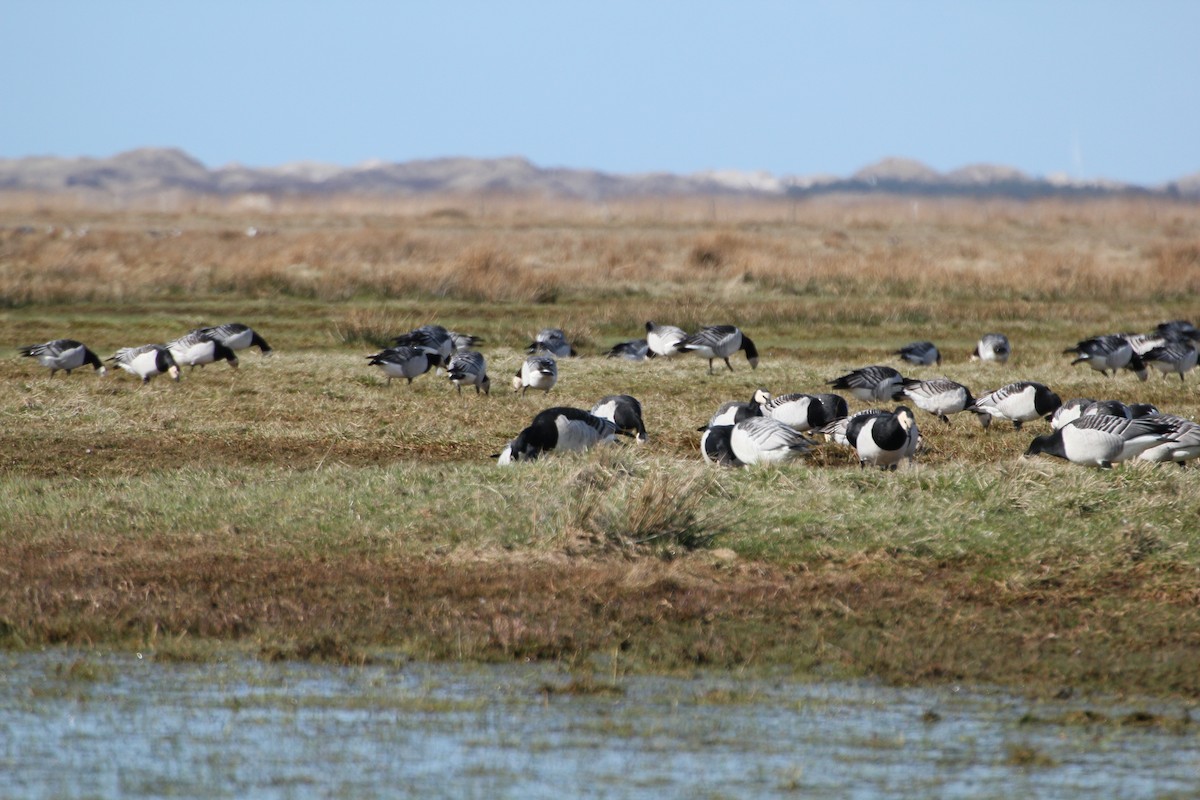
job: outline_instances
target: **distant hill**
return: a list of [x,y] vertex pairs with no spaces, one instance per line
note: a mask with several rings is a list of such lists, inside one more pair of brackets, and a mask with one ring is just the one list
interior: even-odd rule
[[1052,196],[1157,195],[1200,199],[1200,172],[1156,188],[1100,180],[1080,181],[1061,176],[1034,178],[1008,166],[970,165],[944,174],[910,159],[890,158],[864,168],[850,176],[777,177],[765,172],[714,171],[685,175],[658,173],[624,175],[588,170],[539,167],[521,157],[492,159],[446,158],[395,163],[367,162],[349,168],[305,161],[266,169],[232,164],[212,170],[180,149],[144,148],[101,159],[41,157],[0,160],[0,192],[97,194],[130,201],[171,191],[221,196],[260,194],[275,196],[319,196],[323,195],[408,196],[430,193],[517,193],[592,200],[681,195],[811,196],[838,193],[884,193],[923,196],[961,196],[1026,198]]

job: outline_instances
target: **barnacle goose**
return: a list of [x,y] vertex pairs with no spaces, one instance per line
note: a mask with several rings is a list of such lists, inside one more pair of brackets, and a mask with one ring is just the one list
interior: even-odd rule
[[1050,421],[1052,429],[1058,429],[1080,417],[1085,409],[1095,404],[1095,400],[1091,398],[1071,398],[1054,411]]
[[1091,403],[1082,410],[1080,416],[1106,415],[1111,416],[1116,416],[1128,419],[1133,419],[1131,408],[1121,401],[1113,400],[1103,400]]
[[834,389],[847,390],[855,397],[866,402],[891,400],[897,388],[903,383],[904,379],[900,372],[891,367],[880,365],[875,365],[854,370],[847,374],[826,382]]
[[1009,384],[976,399],[975,403],[965,409],[978,415],[982,426],[987,429],[993,417],[1012,421],[1015,429],[1020,430],[1023,423],[1040,417],[1047,418],[1062,405],[1058,395],[1042,384],[1035,382],[1023,381]]
[[919,437],[919,433],[912,410],[904,406],[899,406],[892,412],[883,411],[873,415],[857,415],[848,423],[845,435],[848,442],[856,448],[861,468],[869,464],[893,471],[902,459],[912,459],[915,454]]
[[490,379],[486,373],[486,362],[484,356],[476,351],[463,350],[455,352],[450,358],[446,366],[446,371],[449,379],[456,387],[460,396],[464,385],[474,386],[477,395],[481,390],[485,394],[490,394]]
[[732,425],[746,418],[763,415],[763,406],[771,400],[771,395],[766,389],[760,388],[753,393],[750,402],[729,401],[722,404],[712,416],[707,425],[698,429],[703,431],[705,427]]
[[41,365],[49,368],[51,377],[59,370],[64,370],[69,376],[73,370],[86,364],[91,366],[102,376],[108,371],[96,354],[79,341],[64,338],[54,340],[41,344],[18,347],[18,351],[22,357],[35,357]]
[[472,335],[458,332],[453,330],[448,330],[447,333],[451,340],[454,350],[467,350],[483,343],[484,341],[482,337]]
[[1172,426],[1168,440],[1143,451],[1138,455],[1139,459],[1157,463],[1174,462],[1183,467],[1186,462],[1200,457],[1200,424],[1178,416],[1165,414],[1159,414],[1148,417]]
[[536,354],[540,352],[548,353],[558,358],[578,355],[575,348],[569,343],[563,330],[556,328],[549,328],[539,331],[534,340],[526,348],[527,353]]
[[980,338],[972,354],[971,359],[1000,363],[1005,363],[1010,357],[1012,350],[1008,337],[1002,333],[987,333]]
[[655,357],[655,353],[650,350],[646,339],[638,339],[617,343],[605,354],[609,358],[620,358],[635,361],[640,361]]
[[394,344],[398,347],[404,347],[419,348],[437,354],[439,358],[438,364],[444,363],[456,348],[450,332],[444,326],[433,324],[427,324],[409,331],[394,338]]
[[121,368],[139,377],[144,385],[156,375],[166,373],[177,382],[180,378],[179,368],[170,352],[165,346],[158,344],[147,344],[142,346],[121,348],[109,360]]
[[852,415],[840,417],[827,424],[818,430],[827,440],[843,446],[853,446],[847,437],[847,431],[850,425],[857,420],[888,414],[890,412],[880,409],[867,409],[859,411]]
[[834,394],[816,395],[801,393],[790,393],[772,398],[761,404],[762,415],[775,419],[801,432],[818,429],[838,418],[846,416],[848,409],[844,399]]
[[1043,453],[1065,459],[1077,464],[1110,468],[1113,464],[1136,457],[1144,451],[1168,441],[1174,426],[1151,417],[1132,419],[1107,415],[1085,415],[1047,435],[1036,437],[1027,448],[1025,458]]
[[239,361],[233,350],[218,340],[200,330],[195,330],[166,344],[177,365],[190,367],[201,366],[220,360],[226,360],[232,368],[237,368]]
[[629,395],[610,395],[600,399],[592,408],[590,413],[598,417],[611,421],[615,425],[616,433],[633,437],[639,443],[645,443],[648,439],[643,419],[642,406],[637,399]]
[[[1114,376],[1119,370],[1130,366],[1134,353],[1129,341],[1123,335],[1108,334],[1079,341],[1075,346],[1064,350],[1063,354],[1073,354],[1077,357],[1070,363],[1074,365],[1085,361],[1090,367],[1107,375],[1110,369]],[[1144,381],[1144,370],[1139,375]]]
[[701,427],[702,434],[700,443],[702,456],[706,462],[729,466],[743,466],[742,462],[737,459],[732,450],[731,441],[734,424],[720,425]]
[[505,465],[515,461],[534,461],[544,453],[559,451],[581,451],[589,449],[598,443],[614,441],[616,429],[612,422],[601,418],[581,409],[568,407],[554,407],[538,413],[529,425],[496,456],[500,465]]
[[1167,342],[1144,353],[1142,357],[1145,362],[1162,372],[1164,379],[1170,373],[1174,372],[1179,375],[1181,382],[1185,381],[1185,373],[1197,366],[1198,351],[1194,345],[1185,341]]
[[941,356],[939,350],[932,342],[926,341],[908,343],[893,353],[908,363],[919,366],[941,365]]
[[440,355],[421,347],[403,345],[385,349],[375,354],[367,356],[369,365],[380,367],[387,376],[387,383],[390,384],[393,378],[404,377],[410,385],[413,380],[441,363]]
[[759,359],[758,352],[753,341],[738,328],[731,325],[706,326],[694,334],[690,335],[675,345],[677,351],[694,353],[709,360],[709,375],[713,370],[713,362],[718,358],[722,359],[730,371],[734,371],[728,357],[737,351],[743,351],[752,369],[757,367]]
[[219,342],[224,346],[235,351],[252,347],[258,347],[264,356],[273,350],[261,336],[250,327],[241,323],[234,322],[220,325],[197,329],[197,332]]
[[1156,327],[1156,333],[1161,336],[1172,339],[1189,339],[1196,342],[1200,342],[1200,330],[1191,322],[1187,320],[1173,320],[1159,323]]
[[949,424],[949,416],[963,411],[975,401],[969,389],[963,384],[944,378],[934,378],[926,381],[905,379],[900,388],[895,391],[892,399],[899,401],[906,397],[919,408],[941,419],[944,423]]
[[676,347],[687,338],[687,333],[678,327],[669,325],[658,325],[651,321],[647,321],[645,325],[647,334],[646,339],[649,350],[657,356],[670,357],[678,355],[682,352]]
[[517,371],[512,381],[513,391],[520,391],[523,396],[528,389],[538,389],[548,392],[556,384],[558,377],[557,361],[551,356],[545,355],[531,355],[525,359],[521,366]]
[[777,420],[767,417],[756,416],[747,418],[733,425],[730,435],[730,449],[734,457],[742,464],[777,463],[792,460],[809,451],[816,443],[793,428]]

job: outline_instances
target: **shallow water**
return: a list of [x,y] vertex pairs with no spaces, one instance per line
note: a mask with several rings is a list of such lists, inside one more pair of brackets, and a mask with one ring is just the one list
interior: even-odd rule
[[[807,683],[708,676],[694,678],[623,677],[589,692],[546,691],[571,685],[571,675],[549,667],[416,664],[351,668],[245,661],[211,664],[163,664],[134,656],[57,651],[0,655],[0,798],[216,797],[697,798],[797,796],[841,798],[912,797],[964,798],[1193,797],[1200,791],[1200,724],[1114,724],[1135,711],[1150,711],[1171,722],[1185,717],[1183,709],[1059,702],[1038,704],[998,692],[890,688],[868,683]],[[1106,715],[1104,724],[1051,724],[1045,721],[1084,709]]]

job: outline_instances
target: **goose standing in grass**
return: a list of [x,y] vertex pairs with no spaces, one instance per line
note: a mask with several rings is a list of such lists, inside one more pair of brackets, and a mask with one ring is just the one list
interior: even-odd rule
[[451,340],[452,346],[455,351],[461,351],[468,350],[484,343],[483,338],[478,336],[458,332],[450,329],[447,333]]
[[629,395],[610,395],[600,399],[593,407],[590,412],[595,416],[608,420],[613,423],[617,434],[633,437],[639,444],[647,442],[648,438],[644,423],[641,403],[635,398]]
[[743,466],[742,462],[737,459],[732,450],[731,441],[734,424],[725,424],[723,425],[707,426],[700,429],[703,433],[700,442],[702,457],[706,462],[718,464],[724,466]]
[[[730,401],[723,403],[711,417],[706,427],[732,425],[747,418],[763,415],[763,406],[771,400],[771,395],[766,389],[760,388],[754,391],[750,402]],[[703,426],[698,430],[704,430]]]
[[1025,381],[1008,384],[981,397],[965,409],[977,414],[983,427],[988,428],[992,419],[997,418],[1012,421],[1015,429],[1020,430],[1023,423],[1040,418],[1047,418],[1062,405],[1058,395],[1041,383]]
[[1160,336],[1170,339],[1189,339],[1195,342],[1200,342],[1200,330],[1191,322],[1187,320],[1173,320],[1159,323],[1156,327],[1156,333]]
[[385,349],[375,354],[367,356],[369,365],[380,367],[387,376],[387,382],[389,386],[393,378],[405,378],[409,385],[413,380],[441,363],[440,356],[422,347],[398,346]]
[[618,343],[611,348],[605,355],[609,358],[620,358],[633,361],[642,361],[655,356],[654,352],[649,349],[647,339],[637,339]]
[[556,384],[558,377],[557,361],[552,356],[544,355],[532,355],[526,358],[514,376],[512,383],[514,391],[520,391],[523,397],[528,389],[538,389],[548,393],[551,388]]
[[891,413],[881,409],[866,409],[849,416],[843,416],[827,424],[817,431],[828,440],[842,446],[853,446],[852,442],[848,439],[847,432],[851,425],[855,425],[868,418],[886,415]]
[[490,379],[486,373],[486,361],[483,355],[476,351],[456,351],[445,366],[449,381],[455,385],[460,396],[464,385],[474,386],[477,395],[482,391],[486,395],[490,394]]
[[1178,374],[1181,382],[1185,382],[1185,373],[1197,367],[1198,353],[1197,348],[1189,342],[1181,340],[1166,342],[1145,352],[1142,358],[1144,362],[1160,371],[1164,377],[1173,372]]
[[220,360],[227,361],[231,368],[237,369],[239,361],[233,350],[200,330],[195,330],[166,344],[166,346],[178,366],[188,366],[192,369]]
[[939,350],[931,341],[919,341],[906,344],[893,354],[906,362],[918,366],[941,365],[941,356]]
[[54,340],[41,344],[18,347],[18,351],[22,357],[34,357],[42,366],[50,368],[50,378],[59,370],[64,370],[69,376],[72,371],[85,365],[91,365],[102,377],[108,371],[97,355],[79,341],[64,338]]
[[1050,421],[1051,427],[1056,430],[1082,416],[1085,409],[1097,402],[1091,398],[1071,398],[1054,411]]
[[1178,416],[1166,414],[1159,414],[1148,417],[1171,425],[1171,433],[1167,441],[1149,448],[1141,452],[1137,458],[1155,463],[1175,462],[1181,467],[1185,466],[1186,462],[1200,457],[1200,424]]
[[816,443],[793,428],[777,420],[766,417],[750,417],[733,425],[730,435],[730,448],[734,457],[742,464],[779,463],[792,460],[808,452]]
[[916,452],[919,434],[914,415],[906,406],[899,406],[892,412],[883,411],[874,415],[856,415],[846,427],[846,440],[854,446],[860,462],[860,468],[864,468],[868,463],[886,470],[895,470],[900,461],[913,458]]
[[1034,438],[1025,454],[1025,458],[1043,453],[1083,465],[1109,469],[1114,464],[1139,456],[1142,452],[1168,441],[1174,428],[1171,424],[1149,417],[1134,419],[1104,415],[1090,415],[1081,417],[1049,434]]
[[[763,416],[774,419],[802,432],[818,429],[840,417],[844,417],[848,412],[845,401],[837,395],[829,395],[819,396],[801,393],[791,393],[771,398],[761,405]],[[823,401],[823,397],[841,400],[840,406],[835,402]]]
[[834,389],[847,390],[855,397],[866,402],[891,401],[893,396],[904,380],[900,372],[891,367],[880,365],[875,365],[854,370],[847,374],[826,382]]
[[1090,404],[1083,409],[1080,416],[1104,415],[1121,417],[1127,419],[1133,419],[1133,414],[1129,406],[1120,401],[1114,400],[1104,400],[1102,401],[1096,401]]
[[235,351],[252,347],[258,347],[262,356],[271,353],[272,349],[262,336],[257,333],[250,327],[241,323],[234,322],[216,326],[201,328],[194,331],[210,338],[218,342],[228,349]]
[[900,388],[896,390],[893,399],[897,401],[907,398],[919,408],[941,419],[943,423],[950,424],[949,415],[959,413],[974,403],[974,399],[966,385],[944,378],[935,378],[926,381],[905,379]]
[[716,325],[705,327],[675,345],[676,351],[693,353],[708,359],[710,375],[713,371],[713,362],[719,358],[723,360],[729,370],[734,371],[728,357],[737,351],[743,351],[752,369],[757,367],[759,359],[758,352],[753,341],[735,326],[729,325]]
[[448,330],[443,326],[429,323],[394,337],[393,342],[396,347],[403,347],[418,348],[436,354],[439,358],[439,364],[445,363],[453,352],[455,347],[453,338]]
[[578,355],[575,349],[569,342],[563,329],[549,328],[540,331],[526,349],[526,353],[535,354],[542,352],[547,353],[557,358],[572,357]]
[[1133,350],[1128,340],[1122,335],[1109,334],[1082,340],[1073,347],[1065,349],[1062,353],[1077,355],[1071,364],[1086,363],[1090,367],[1106,375],[1110,369],[1115,376],[1117,371],[1130,365],[1134,355]]
[[1012,350],[1008,337],[1002,333],[987,333],[980,338],[971,356],[971,360],[980,360],[985,362],[1006,363],[1011,356]]
[[144,385],[157,375],[167,373],[175,382],[180,380],[180,370],[168,348],[159,344],[147,344],[142,346],[121,348],[108,360],[126,371],[139,377]]
[[554,407],[538,413],[530,424],[497,455],[499,465],[504,465],[517,461],[534,461],[544,453],[566,451],[581,451],[589,449],[599,443],[614,441],[616,430],[612,422],[598,417],[581,409],[566,407]]
[[680,354],[681,350],[677,346],[687,338],[687,333],[678,327],[669,325],[658,325],[650,320],[645,323],[647,347],[655,355],[669,358]]

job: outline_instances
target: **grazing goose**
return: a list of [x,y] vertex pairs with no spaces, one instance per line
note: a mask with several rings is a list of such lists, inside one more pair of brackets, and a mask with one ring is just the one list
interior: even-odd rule
[[733,425],[730,437],[730,448],[735,458],[742,464],[778,463],[794,459],[809,451],[816,443],[788,425],[768,417],[750,417]]
[[1197,348],[1188,342],[1178,341],[1167,342],[1144,353],[1142,358],[1145,362],[1162,372],[1164,379],[1170,373],[1174,372],[1179,375],[1181,382],[1185,381],[1185,373],[1196,367],[1198,354]]
[[526,348],[527,353],[536,354],[540,352],[546,352],[558,358],[578,355],[575,348],[569,343],[563,330],[554,328],[540,330],[534,340]]
[[670,357],[678,355],[682,352],[677,346],[687,338],[686,332],[676,326],[664,325],[658,325],[651,321],[647,321],[645,325],[647,333],[646,339],[649,350],[657,356]]
[[1095,400],[1091,398],[1073,398],[1064,403],[1054,411],[1050,421],[1051,427],[1056,430],[1082,416],[1085,409],[1095,404]]
[[482,344],[484,341],[482,337],[466,334],[451,330],[447,331],[451,340],[453,348],[455,351],[467,350]]
[[898,401],[905,397],[911,400],[916,406],[949,424],[949,415],[961,412],[974,403],[974,399],[966,386],[945,378],[935,378],[925,381],[906,379],[893,395],[893,399]]
[[455,350],[455,344],[450,332],[444,326],[433,324],[427,324],[409,331],[394,338],[394,344],[398,347],[420,348],[435,354],[439,357],[438,365],[445,362]]
[[1185,320],[1173,320],[1160,323],[1156,326],[1156,333],[1159,335],[1169,339],[1189,339],[1196,342],[1200,342],[1200,330],[1192,322]]
[[41,365],[49,368],[51,378],[59,370],[64,370],[69,376],[73,370],[86,364],[91,366],[102,376],[108,371],[96,354],[80,342],[70,339],[57,339],[41,344],[19,347],[18,351],[22,357],[35,357]]
[[708,427],[732,425],[744,419],[763,415],[763,405],[771,401],[771,394],[766,390],[761,388],[756,390],[749,402],[731,401],[722,404],[712,416],[707,425],[697,430],[703,430]]
[[543,453],[559,451],[584,451],[598,443],[614,441],[615,428],[612,422],[598,417],[582,409],[566,407],[554,407],[538,413],[529,426],[524,429],[497,456],[499,465],[503,465],[518,461],[534,461]]
[[1121,335],[1113,334],[1094,337],[1080,341],[1074,347],[1065,349],[1062,353],[1076,355],[1072,365],[1084,362],[1090,367],[1107,375],[1110,369],[1115,376],[1118,370],[1128,367],[1134,355],[1130,342]]
[[252,347],[258,347],[262,355],[269,354],[273,350],[262,337],[250,327],[240,323],[236,322],[198,329],[196,332],[215,340],[228,349],[235,351]]
[[843,446],[853,446],[852,442],[848,439],[847,432],[852,424],[859,425],[868,418],[886,415],[891,413],[881,409],[868,409],[859,411],[852,415],[838,418],[822,427],[818,432],[825,436],[827,440]]
[[705,327],[676,344],[675,349],[680,352],[691,352],[708,359],[710,375],[713,371],[713,362],[718,358],[722,359],[730,371],[734,371],[728,357],[737,351],[743,351],[752,369],[757,367],[759,358],[757,349],[753,341],[736,327],[729,325],[716,325]]
[[1119,334],[1123,338],[1128,342],[1134,354],[1140,356],[1144,356],[1147,351],[1163,345],[1169,341],[1168,338],[1161,336],[1156,333],[1144,334],[1129,333]]
[[743,466],[742,462],[737,459],[732,450],[731,439],[734,426],[730,424],[701,427],[703,433],[701,439],[701,452],[705,462],[728,466]]
[[484,356],[476,351],[457,351],[451,356],[446,368],[449,380],[455,385],[460,396],[464,385],[474,386],[477,395],[481,390],[485,395],[490,394],[490,379],[486,373],[486,362]]
[[609,358],[620,358],[633,361],[641,361],[655,357],[655,353],[649,349],[647,339],[638,339],[619,343],[611,348],[605,355]]
[[978,414],[982,427],[987,428],[993,417],[1012,421],[1015,429],[1020,430],[1023,423],[1042,417],[1048,417],[1062,405],[1058,395],[1042,384],[1034,382],[1024,381],[1006,385],[977,399],[967,410]]
[[1133,415],[1129,406],[1120,401],[1114,400],[1105,400],[1103,401],[1096,401],[1090,404],[1083,409],[1080,416],[1104,415],[1121,417],[1127,419],[1132,419]]
[[1136,457],[1144,451],[1168,441],[1173,430],[1172,424],[1149,417],[1134,420],[1106,415],[1090,415],[1081,417],[1057,430],[1034,439],[1025,453],[1025,458],[1043,453],[1065,459],[1077,464],[1109,468],[1116,463]]
[[538,389],[548,392],[556,384],[558,377],[557,362],[552,356],[546,356],[532,355],[527,357],[515,374],[512,383],[514,391],[520,391],[523,397],[528,388]]
[[385,349],[375,354],[367,356],[369,365],[380,367],[387,376],[387,382],[389,386],[393,378],[404,377],[410,385],[413,380],[441,363],[440,355],[424,348],[404,345]]
[[593,407],[590,413],[600,418],[609,420],[614,424],[617,434],[633,437],[640,444],[648,441],[648,436],[644,424],[641,404],[637,399],[629,395],[611,395],[602,398]]
[[855,447],[862,469],[867,464],[894,471],[901,460],[912,459],[916,451],[919,433],[913,412],[905,406],[899,406],[892,412],[883,411],[873,415],[856,415],[846,427],[846,440]]
[[1006,363],[1010,356],[1012,351],[1010,343],[1006,335],[1001,333],[987,333],[980,338],[971,356],[971,360],[981,360],[987,362]]
[[1200,424],[1178,416],[1162,414],[1149,417],[1172,426],[1169,439],[1161,444],[1153,446],[1139,454],[1139,459],[1157,463],[1174,462],[1183,467],[1186,462],[1200,457]]
[[170,352],[165,346],[157,344],[147,344],[142,346],[121,348],[108,360],[113,362],[119,367],[139,377],[145,385],[156,375],[166,373],[177,382],[180,378],[179,368]]
[[239,361],[233,350],[200,330],[195,330],[166,344],[177,365],[190,367],[201,366],[220,360],[227,361],[231,368],[237,369]]
[[[838,418],[846,416],[848,412],[844,399],[837,395],[828,395],[818,396],[801,393],[791,393],[771,398],[761,405],[762,415],[776,420],[802,432],[818,429]],[[841,400],[840,407],[836,402],[822,401],[823,397]]]
[[892,400],[896,390],[904,381],[903,375],[889,366],[875,365],[854,370],[847,374],[827,382],[833,389],[848,390],[854,397],[867,402]]
[[908,363],[919,366],[941,365],[941,356],[939,350],[932,342],[926,341],[908,343],[893,353]]

